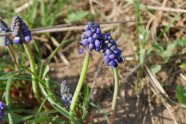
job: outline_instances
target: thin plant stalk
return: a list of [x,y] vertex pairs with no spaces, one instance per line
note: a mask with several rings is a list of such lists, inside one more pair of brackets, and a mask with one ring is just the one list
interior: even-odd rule
[[32,51],[31,51],[29,46],[27,45],[29,44],[23,43],[24,48],[28,56],[28,57],[30,64],[30,68],[31,70],[34,74],[31,74],[32,78],[32,82],[33,92],[35,97],[39,102],[40,97],[39,96],[38,86],[36,77],[33,75],[36,74],[37,73],[36,70],[34,59]]
[[15,63],[15,65],[16,71],[18,69],[18,65],[16,57],[14,52],[15,52],[12,46],[13,45],[8,45],[8,50],[13,62]]
[[14,124],[11,112],[11,107],[10,94],[11,78],[12,77],[10,77],[7,82],[6,88],[6,92],[5,99],[8,110],[8,116],[9,124]]
[[117,98],[119,90],[119,80],[118,69],[117,68],[113,68],[114,77],[115,81],[114,88],[114,92],[113,96],[111,109],[110,118],[110,124],[113,124],[114,119],[115,115],[116,106],[117,102]]
[[70,108],[70,111],[71,123],[74,124],[74,113],[75,107],[79,94],[84,82],[86,75],[86,74],[88,67],[90,59],[90,53],[88,52],[86,52],[84,61],[82,70],[81,71],[80,77],[78,83],[73,97],[72,100]]

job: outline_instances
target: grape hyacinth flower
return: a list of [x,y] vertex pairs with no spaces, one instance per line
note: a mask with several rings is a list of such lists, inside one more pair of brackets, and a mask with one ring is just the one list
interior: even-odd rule
[[86,46],[89,52],[93,50],[97,51],[97,52],[101,50],[102,39],[101,28],[100,30],[100,25],[92,22],[87,22],[89,23],[85,26],[84,31],[81,37],[80,45],[85,48]]
[[20,44],[24,42],[22,41],[24,41],[28,42],[31,41],[32,37],[31,36],[31,32],[28,27],[19,16],[15,16],[12,18],[11,31],[12,29],[12,34],[14,38],[13,39],[13,43],[17,43],[15,44],[19,43]]
[[[9,31],[9,29],[7,25],[4,21],[0,20],[0,33],[5,33]],[[7,46],[10,42],[10,40],[8,36],[4,36],[6,37],[1,37],[0,42],[0,46]]]
[[0,121],[2,119],[4,112],[5,108],[5,104],[4,103],[0,101]]
[[123,60],[121,56],[121,51],[122,50],[118,49],[116,42],[114,41],[109,33],[105,34],[103,34],[103,42],[102,51],[103,49],[102,54],[103,54],[105,63],[109,66],[113,67],[117,67],[119,65],[117,64],[123,62]]
[[65,107],[66,105],[66,107],[69,106],[72,100],[72,94],[70,90],[70,88],[67,84],[67,82],[65,79],[63,82],[62,80],[61,86],[61,90],[60,88],[61,94],[61,99]]

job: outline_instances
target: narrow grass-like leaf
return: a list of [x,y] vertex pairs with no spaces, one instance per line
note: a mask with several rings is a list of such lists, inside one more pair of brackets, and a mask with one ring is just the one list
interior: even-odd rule
[[10,88],[12,79],[10,76],[7,82],[6,89],[5,98],[8,111],[8,114],[9,124],[14,124],[14,123],[11,110],[11,106],[10,93]]
[[66,40],[62,41],[58,47],[56,47],[56,49],[52,52],[48,58],[48,63],[50,63],[52,59],[62,46],[67,42],[73,41],[71,39],[70,40]]

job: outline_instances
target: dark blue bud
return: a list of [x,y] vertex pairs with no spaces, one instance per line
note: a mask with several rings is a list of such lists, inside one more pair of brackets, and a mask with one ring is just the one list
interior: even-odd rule
[[115,54],[112,54],[110,55],[109,56],[110,59],[115,59],[116,55],[115,57]]
[[31,38],[30,36],[25,36],[25,41],[28,42],[32,39]]
[[88,47],[89,47],[90,50],[94,49],[94,44],[90,43]]
[[110,62],[111,58],[110,60],[109,55],[105,55],[107,56],[104,56],[104,60],[106,63]]
[[95,28],[91,28],[90,30],[93,34],[96,30]]
[[3,118],[4,112],[6,106],[4,105],[6,104],[0,101],[0,120]]
[[94,42],[94,39],[91,37],[89,37],[88,40],[91,44],[92,43]]
[[122,63],[123,62],[123,58],[121,57],[117,57],[116,61],[119,63]]
[[109,55],[113,52],[109,49],[107,49],[105,52],[105,54]]
[[94,39],[98,38],[98,37],[97,33],[94,33],[93,36]]
[[108,65],[113,67],[117,67],[119,65],[114,61],[116,60],[111,60],[108,64]]
[[96,47],[95,50],[97,52],[101,51],[100,50],[100,48]]
[[100,48],[101,44],[102,43],[98,40],[95,40],[95,46],[98,48]]
[[121,55],[121,50],[117,49],[115,51],[114,49],[114,53],[118,55]]
[[83,53],[84,51],[84,49],[80,48],[79,47],[78,52],[79,55]]
[[97,34],[101,33],[101,32],[100,28],[96,28],[96,33],[99,33]]
[[116,48],[116,46],[114,44],[110,49],[114,51]]
[[88,40],[86,39],[82,39],[84,40],[80,41],[80,45],[82,45],[84,47],[89,44]]
[[13,39],[13,43],[17,44],[21,43],[21,41],[20,37],[16,37]]
[[89,30],[88,29],[85,33],[86,36],[89,37],[91,36],[91,31]]
[[84,29],[85,31],[89,30],[89,26],[87,24]]

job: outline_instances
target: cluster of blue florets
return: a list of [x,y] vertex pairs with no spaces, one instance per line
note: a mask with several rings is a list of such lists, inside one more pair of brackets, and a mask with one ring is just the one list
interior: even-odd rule
[[73,96],[70,90],[70,88],[67,84],[67,82],[65,79],[61,84],[61,99],[65,107],[66,105],[66,107],[69,106],[71,104],[72,98]]
[[[115,41],[114,41],[109,33],[107,34],[102,34],[101,31],[99,24],[96,24],[92,22],[88,22],[88,23],[85,27],[85,31],[83,32],[82,37],[80,43],[81,46],[85,48],[88,48],[88,51],[92,51],[93,49],[98,52],[98,51],[102,50],[102,52],[104,59],[105,63],[109,66],[113,67],[117,67],[119,62],[120,63],[124,61],[123,60],[121,56],[121,50],[119,50]],[[80,48],[78,52],[80,53],[84,52]]]
[[5,104],[4,103],[0,101],[0,121],[2,119],[4,112],[5,108]]
[[80,45],[83,47],[87,47],[89,51],[90,51],[94,50],[98,52],[99,51],[101,50],[102,39],[102,35],[101,31],[100,26],[99,24],[96,24],[92,22],[88,22],[88,23],[85,27],[84,31],[81,38]]
[[102,52],[104,59],[105,63],[109,66],[116,67],[119,65],[117,64],[123,62],[123,60],[121,56],[121,50],[119,49],[118,48],[116,43],[112,38],[110,34],[109,33],[107,34],[103,34],[103,38],[104,40],[102,48]]
[[23,43],[23,41],[25,41],[27,42],[31,41],[32,37],[31,36],[31,32],[28,27],[19,16],[14,16],[12,19],[12,23],[11,27],[13,38],[14,36],[13,40],[13,43]]
[[[9,31],[9,29],[6,23],[1,20],[0,21],[0,33],[5,33]],[[10,40],[8,36],[6,36],[5,35],[4,40],[0,41],[2,42],[1,45],[3,46],[7,46],[10,42]]]

